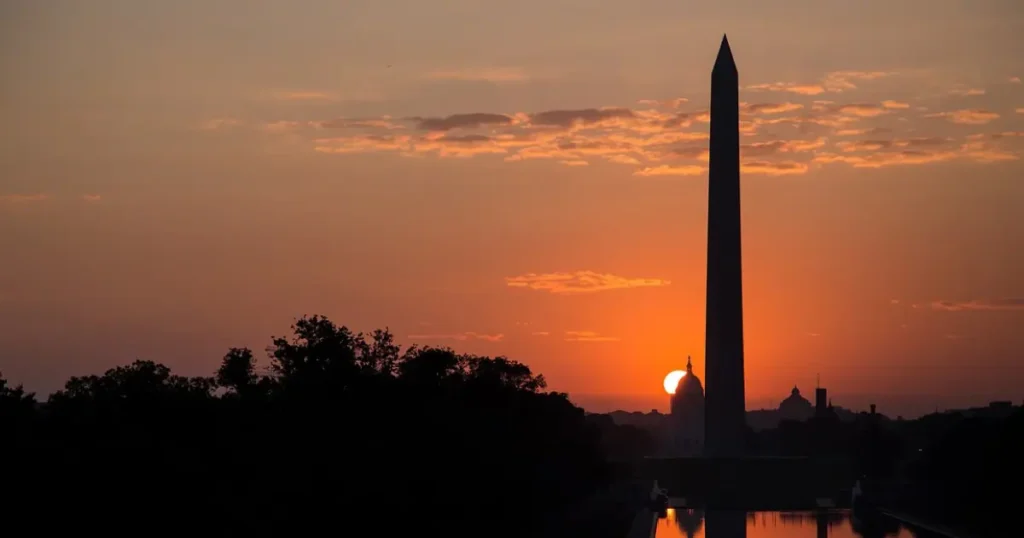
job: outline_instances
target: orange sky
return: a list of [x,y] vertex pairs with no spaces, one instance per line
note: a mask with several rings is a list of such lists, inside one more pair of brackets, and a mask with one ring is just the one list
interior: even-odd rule
[[1016,2],[919,1],[846,3],[737,1],[700,5],[659,0],[628,6],[576,1],[502,3],[183,0],[158,6],[123,0],[15,2],[0,7],[0,109],[7,124],[0,136],[0,368],[9,379],[46,394],[74,374],[94,373],[138,357],[161,361],[186,374],[210,373],[229,345],[262,349],[301,314],[322,313],[359,331],[388,326],[403,340],[521,359],[591,410],[667,408],[661,377],[693,354],[696,373],[703,377],[707,114],[710,71],[722,33],[728,31],[742,86],[744,270],[748,407],[776,405],[795,383],[809,393],[818,372],[839,405],[861,408],[874,401],[894,415],[1005,398],[1021,401],[1024,314],[1024,227],[1021,216],[1024,139],[1024,12]]

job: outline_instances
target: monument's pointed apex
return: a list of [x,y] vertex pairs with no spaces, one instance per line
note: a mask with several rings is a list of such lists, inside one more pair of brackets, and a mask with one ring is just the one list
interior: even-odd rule
[[728,68],[732,70],[736,69],[735,63],[727,37],[727,35],[723,34],[723,38],[720,47],[715,63],[714,70],[717,70],[721,68]]

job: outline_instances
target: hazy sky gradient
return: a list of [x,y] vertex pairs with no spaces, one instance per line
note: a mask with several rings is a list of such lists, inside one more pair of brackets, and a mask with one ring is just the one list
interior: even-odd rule
[[320,313],[360,331],[388,325],[401,340],[521,359],[590,409],[668,407],[660,379],[691,356],[703,376],[707,116],[710,71],[722,33],[728,32],[743,86],[744,249],[748,406],[776,405],[795,383],[810,392],[818,372],[838,404],[912,414],[932,408],[1023,397],[1024,319],[1024,84],[1024,9],[1017,0],[635,2],[549,1],[106,0],[45,2],[13,0],[0,7],[0,212],[0,367],[7,378],[46,394],[72,375],[91,373],[138,358],[162,361],[184,374],[208,374],[230,345],[262,349],[298,315]]

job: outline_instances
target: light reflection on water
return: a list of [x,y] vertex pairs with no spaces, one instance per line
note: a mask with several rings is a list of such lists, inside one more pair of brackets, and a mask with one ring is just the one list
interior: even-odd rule
[[852,520],[848,510],[839,510],[798,512],[774,512],[714,511],[706,513],[700,510],[674,509],[670,508],[665,516],[658,520],[654,538],[927,538],[923,535],[915,534],[891,520],[879,522],[864,522]]

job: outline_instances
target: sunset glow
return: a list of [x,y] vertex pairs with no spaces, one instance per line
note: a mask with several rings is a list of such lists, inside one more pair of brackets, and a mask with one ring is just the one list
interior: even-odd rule
[[[262,350],[301,314],[323,314],[357,332],[389,327],[401,344],[451,346],[460,352],[519,359],[589,411],[667,409],[667,400],[651,380],[680,367],[679,356],[704,357],[709,77],[722,34],[727,32],[739,70],[743,231],[744,354],[747,407],[777,406],[794,385],[812,388],[818,375],[838,405],[910,415],[944,407],[1020,398],[1024,316],[1024,227],[1019,213],[1024,194],[1024,12],[1016,3],[915,0],[892,2],[648,2],[641,8],[616,1],[581,10],[578,2],[352,1],[271,2],[255,11],[243,0],[159,2],[45,3],[16,0],[2,11],[3,54],[0,105],[7,125],[0,144],[0,371],[13,381],[46,395],[69,378],[143,358],[165,363],[184,375],[207,375],[230,345]],[[703,359],[693,371],[704,380]]]
[[677,388],[680,381],[686,376],[686,372],[682,370],[674,370],[676,371],[669,372],[664,379],[663,384],[666,393],[671,394],[675,394]]

